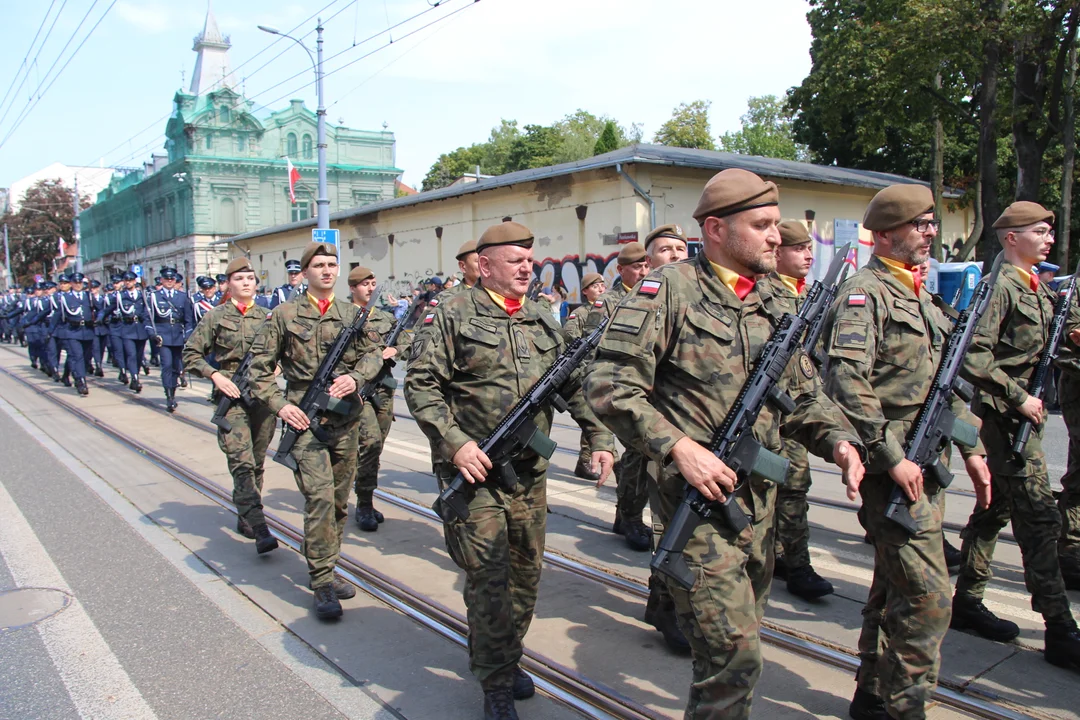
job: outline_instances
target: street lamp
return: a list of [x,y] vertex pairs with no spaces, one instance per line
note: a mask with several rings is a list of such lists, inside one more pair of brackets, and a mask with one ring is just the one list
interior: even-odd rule
[[317,60],[306,46],[298,39],[269,26],[257,25],[258,29],[273,35],[278,35],[292,40],[305,50],[312,61],[316,77],[317,100],[318,104],[317,113],[318,180],[317,215],[317,228],[322,229],[329,229],[329,202],[327,188],[326,147],[326,112],[323,89],[323,28],[320,17],[317,21]]

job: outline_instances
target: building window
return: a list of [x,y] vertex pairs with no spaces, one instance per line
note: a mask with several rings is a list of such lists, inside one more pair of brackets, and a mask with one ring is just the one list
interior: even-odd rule
[[221,106],[219,109],[218,118],[220,123],[225,124],[230,124],[230,109],[226,106]]
[[221,198],[219,205],[218,232],[222,234],[235,234],[238,230],[237,205],[232,198]]
[[284,189],[286,204],[289,206],[291,214],[291,222],[296,222],[308,219],[314,216],[313,205],[313,199],[310,192],[306,193],[302,192],[299,183],[296,189],[296,203],[293,205],[289,199],[289,189],[287,185]]
[[289,133],[287,136],[287,142],[286,155],[290,157],[295,157],[297,153],[297,136],[293,133]]
[[239,152],[246,152],[246,136],[240,135],[237,139],[237,148]]
[[310,135],[306,134],[303,137],[303,141],[302,145],[303,149],[303,157],[307,160],[311,160],[313,156],[313,152],[312,139]]
[[209,132],[206,136],[206,149],[208,150],[212,149],[212,136]]

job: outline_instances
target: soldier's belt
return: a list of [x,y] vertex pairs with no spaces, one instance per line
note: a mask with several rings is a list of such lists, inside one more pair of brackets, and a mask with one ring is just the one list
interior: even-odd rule
[[93,328],[93,322],[82,321],[72,322],[74,321],[68,321],[67,324],[71,329]]
[[161,321],[167,324],[182,324],[183,320],[170,317]]
[[136,322],[136,318],[132,317],[123,317],[120,321],[124,324],[133,324]]

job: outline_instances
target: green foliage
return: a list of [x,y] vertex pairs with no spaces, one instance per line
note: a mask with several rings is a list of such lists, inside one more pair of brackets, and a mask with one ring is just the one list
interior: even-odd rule
[[510,147],[509,154],[503,172],[512,172],[526,169],[549,166],[556,163],[556,156],[560,149],[561,135],[554,126],[526,125],[524,135],[516,139]]
[[468,173],[474,173],[484,158],[484,148],[480,145],[475,145],[468,147],[460,147],[449,153],[442,153],[423,180],[422,190],[426,191],[450,185],[454,180]]
[[619,147],[619,138],[617,132],[615,123],[612,121],[608,121],[594,146],[593,155],[598,155],[613,151]]
[[715,144],[711,133],[708,115],[711,101],[697,100],[690,103],[682,103],[673,110],[672,117],[661,126],[654,136],[654,142],[663,145],[677,147],[715,150]]
[[807,146],[796,141],[792,127],[792,115],[785,103],[772,94],[760,97],[751,97],[748,102],[748,110],[740,119],[742,125],[740,131],[724,133],[720,138],[720,149],[738,154],[753,155],[797,161],[808,161],[810,155]]
[[[0,219],[8,228],[12,272],[21,284],[31,280],[33,275],[39,273],[49,277],[52,273],[53,261],[58,255],[58,242],[61,237],[67,243],[71,243],[74,237],[74,192],[61,184],[60,179],[39,181],[27,190],[17,213],[10,210]],[[91,204],[89,196],[80,198],[80,206],[83,210]]]

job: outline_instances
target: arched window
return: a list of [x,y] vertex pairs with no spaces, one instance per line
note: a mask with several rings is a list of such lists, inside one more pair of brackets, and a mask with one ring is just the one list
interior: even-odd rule
[[247,143],[246,142],[246,137],[243,135],[239,135],[237,139],[237,148],[239,152],[245,152]]
[[208,133],[207,132],[206,139],[206,148],[207,150],[212,149],[212,134]]
[[303,155],[303,159],[310,160],[313,156],[313,150],[311,135],[305,134],[302,141]]
[[290,157],[295,157],[297,153],[297,136],[293,133],[289,133],[287,136],[287,147],[286,154]]
[[223,105],[219,109],[218,118],[220,123],[225,124],[230,123],[230,111],[228,107]]

